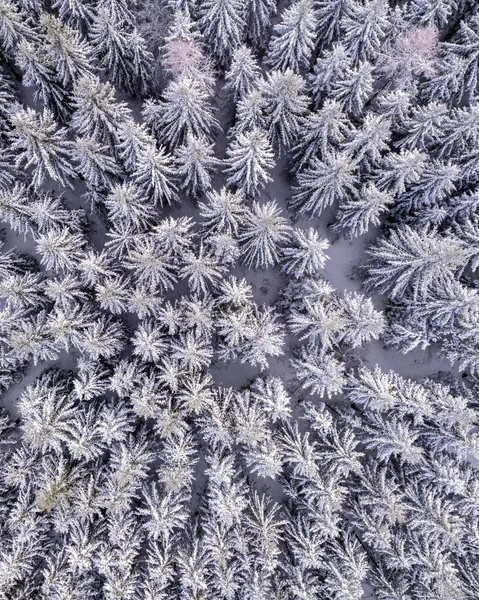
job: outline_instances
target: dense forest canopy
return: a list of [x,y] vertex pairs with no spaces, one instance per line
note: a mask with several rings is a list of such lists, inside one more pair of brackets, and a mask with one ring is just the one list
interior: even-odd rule
[[479,303],[477,271],[479,264],[479,3],[471,0],[0,0],[0,600],[477,600],[479,596]]

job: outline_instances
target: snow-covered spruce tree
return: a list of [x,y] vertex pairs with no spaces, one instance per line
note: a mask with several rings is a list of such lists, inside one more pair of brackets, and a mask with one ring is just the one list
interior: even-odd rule
[[239,350],[239,355],[241,362],[246,362],[254,366],[258,365],[263,370],[268,367],[268,356],[278,356],[283,354],[284,336],[283,328],[277,320],[277,315],[272,307],[255,307],[252,315],[252,321],[245,336],[245,341],[241,346]]
[[378,58],[377,69],[388,80],[393,88],[402,90],[413,91],[418,87],[418,81],[427,80],[435,75],[438,65],[439,33],[435,26],[428,26],[422,27],[418,26],[407,29],[396,37],[386,52],[382,52]]
[[399,196],[403,194],[408,186],[419,182],[426,165],[427,155],[419,150],[407,150],[401,149],[400,153],[389,153],[385,155],[374,175],[378,188],[392,194]]
[[53,0],[52,6],[58,13],[60,20],[67,24],[68,26],[80,29],[83,26],[88,26],[92,20],[93,14],[93,6],[88,2],[84,2],[81,0]]
[[368,283],[381,293],[388,293],[391,298],[400,297],[407,291],[412,291],[414,298],[423,295],[432,287],[452,279],[457,272],[466,266],[469,257],[467,248],[458,238],[441,236],[439,234],[425,231],[416,231],[407,226],[392,230],[387,238],[380,238],[377,243],[368,249],[370,260],[368,271],[369,276]]
[[366,115],[361,128],[352,131],[348,139],[342,144],[342,148],[368,172],[381,161],[382,156],[389,148],[389,143],[391,139],[391,126],[389,121],[383,117],[372,115]]
[[104,204],[108,212],[108,218],[113,224],[117,223],[122,224],[130,228],[134,231],[144,231],[152,221],[154,212],[154,206],[152,201],[146,196],[142,192],[139,186],[131,181],[112,185],[107,195],[104,200]]
[[279,261],[280,247],[288,241],[290,236],[290,228],[285,218],[281,216],[281,210],[275,201],[271,201],[264,204],[254,202],[251,210],[247,212],[241,231],[240,240],[244,263],[248,266],[265,267],[273,266]]
[[200,137],[210,140],[213,133],[219,126],[213,114],[212,108],[209,102],[209,95],[205,89],[199,82],[188,77],[184,77],[170,83],[164,93],[163,98],[159,103],[153,100],[147,100],[144,105],[143,112],[144,121],[160,142],[173,149],[184,143],[189,135]]
[[403,121],[402,126],[405,133],[402,137],[397,146],[412,149],[426,150],[429,149],[438,142],[443,121],[447,113],[447,106],[443,103],[431,102],[426,105],[413,108],[410,115]]
[[71,144],[66,137],[66,130],[58,126],[51,111],[45,110],[41,115],[31,108],[23,109],[19,107],[11,115],[12,130],[10,134],[12,141],[12,149],[18,152],[16,163],[17,167],[24,165],[28,167],[33,166],[33,182],[36,187],[40,186],[48,175],[62,186],[69,185],[69,179],[74,176],[75,172],[70,164]]
[[131,249],[128,253],[128,258],[125,262],[125,267],[132,272],[134,272],[138,282],[146,285],[152,288],[157,288],[161,290],[172,289],[177,281],[175,270],[176,265],[171,252],[167,252],[161,244],[151,236],[135,237]]
[[225,170],[228,185],[240,187],[247,197],[257,196],[261,190],[272,178],[270,173],[274,166],[274,154],[269,142],[267,135],[257,127],[246,133],[240,134],[232,140],[226,151]]
[[65,119],[69,112],[66,102],[66,90],[63,88],[55,74],[55,68],[48,56],[46,48],[39,49],[34,43],[23,42],[16,48],[15,61],[22,73],[22,81],[25,86],[33,88],[33,99],[52,111],[58,118]]
[[197,138],[190,134],[183,145],[177,148],[174,157],[177,168],[177,174],[181,181],[181,185],[191,197],[195,198],[211,189],[212,185],[212,173],[218,167],[219,163],[214,154],[214,144],[206,142],[203,138]]
[[[414,218],[424,210],[430,208],[439,207],[442,202],[456,189],[456,184],[460,177],[460,170],[456,165],[436,160],[426,164],[418,182],[411,184],[409,190],[398,199],[398,204],[397,208],[399,213],[408,213]],[[435,220],[431,218],[433,224]]]
[[0,107],[0,114],[2,118],[2,124],[0,127],[0,131],[3,141],[3,137],[8,130],[8,116],[12,106],[18,102],[19,98],[19,94],[15,87],[14,81],[11,75],[2,67],[0,70],[0,97],[2,101]]
[[[461,98],[465,96],[471,100],[477,85],[478,70],[479,66],[476,47],[479,29],[479,19],[477,15],[473,15],[470,19],[462,19],[459,24],[459,29],[450,42],[445,42],[443,46],[445,56],[449,54],[456,58],[445,62],[440,70],[440,75],[449,71],[448,84],[448,92]],[[460,77],[456,81],[456,89],[450,87],[454,85],[453,81],[456,77]]]
[[266,126],[272,146],[278,152],[285,151],[289,149],[300,129],[300,118],[305,113],[307,106],[307,98],[304,94],[304,80],[288,68],[284,73],[276,71],[269,73],[265,82],[261,84],[260,90],[264,98],[264,109]]
[[28,42],[34,40],[35,33],[31,25],[31,21],[27,13],[23,11],[15,4],[7,0],[2,0],[0,7],[0,42],[2,49],[7,55],[13,51],[17,45],[23,42]]
[[225,89],[229,91],[232,95],[235,103],[253,89],[254,86],[260,75],[260,70],[257,61],[250,48],[247,45],[243,44],[235,49],[232,56],[231,64],[225,75]]
[[347,197],[354,197],[357,193],[357,184],[358,178],[356,174],[357,164],[347,153],[328,153],[323,160],[316,158],[312,160],[309,167],[297,174],[297,185],[293,187],[293,194],[291,202],[291,206],[303,213],[307,213],[314,217],[319,216],[324,209]]
[[350,132],[352,125],[343,112],[340,105],[336,101],[327,100],[320,109],[309,114],[301,120],[300,130],[300,134],[296,143],[291,150],[292,162],[291,169],[295,173],[308,165],[311,160],[316,157],[324,157],[333,148],[337,148],[346,138]]
[[40,18],[40,23],[45,31],[45,37],[47,44],[47,61],[55,66],[55,72],[61,86],[66,87],[71,87],[79,78],[90,75],[95,71],[92,68],[92,59],[93,49],[81,36],[76,30],[63,23],[54,16],[47,13],[43,13]]
[[200,3],[199,10],[199,25],[205,41],[209,46],[214,57],[217,63],[222,67],[228,66],[234,49],[241,44],[244,36],[245,22],[243,18],[244,14],[244,4],[238,0],[206,0]]
[[363,4],[355,1],[349,3],[348,9],[341,20],[342,38],[345,48],[355,63],[366,60],[371,60],[375,58],[381,46],[382,41],[388,33],[389,24],[388,13],[389,8],[388,3],[383,0],[369,0]]
[[163,148],[157,149],[154,143],[139,152],[136,163],[136,168],[132,176],[133,180],[145,197],[152,201],[153,204],[158,205],[168,204],[177,199],[176,192],[177,188],[175,180],[174,159]]
[[187,279],[190,288],[192,292],[202,292],[204,295],[208,289],[208,285],[217,282],[221,275],[224,273],[225,269],[219,265],[214,257],[206,253],[202,245],[199,246],[198,252],[190,251],[183,257],[184,266],[180,272],[180,276]]
[[260,90],[254,88],[249,92],[236,104],[235,126],[230,129],[231,135],[237,135],[248,131],[256,127],[261,129],[265,129],[267,120],[265,115],[266,103],[266,99]]
[[[312,71],[308,76],[308,88],[314,99],[316,105],[319,105],[321,100],[329,96],[333,85],[350,65],[350,59],[343,45],[336,43],[331,49],[324,52],[318,57]],[[330,98],[330,100],[336,100],[336,98]]]
[[262,50],[267,45],[267,35],[271,22],[271,18],[275,13],[277,8],[275,0],[246,0],[243,17],[245,22],[245,37],[254,49]]
[[339,36],[340,28],[343,18],[351,8],[354,3],[350,0],[319,0],[315,4],[315,8],[318,21],[318,38],[320,47],[325,47],[329,45]]
[[394,202],[394,197],[389,194],[382,192],[373,184],[367,184],[360,192],[357,197],[341,202],[335,215],[335,221],[331,228],[333,231],[338,232],[348,238],[352,238],[365,234],[371,225],[377,227],[380,223],[380,219],[381,215],[389,210],[389,206]]
[[282,70],[291,69],[297,72],[308,66],[314,47],[314,42],[316,34],[317,21],[312,0],[296,0],[281,14],[281,21],[275,26],[273,36],[270,42],[266,60],[273,70]]
[[118,143],[117,154],[126,170],[130,173],[135,170],[138,162],[140,153],[145,151],[150,147],[155,145],[155,139],[148,131],[146,125],[137,123],[133,120],[128,119],[121,123],[119,139],[122,140]]
[[282,270],[296,278],[301,279],[305,276],[309,277],[318,275],[323,269],[328,258],[325,252],[329,247],[329,241],[325,239],[321,239],[318,233],[314,228],[310,227],[306,232],[298,228],[294,229],[291,237],[292,245],[283,248],[282,253]]
[[201,83],[206,89],[210,89],[214,83],[214,75],[211,61],[205,54],[205,48],[196,24],[191,18],[188,10],[175,10],[161,54],[161,65],[166,69],[173,79],[179,79],[187,77]]
[[90,28],[90,42],[95,48],[99,59],[100,65],[107,73],[112,82],[132,94],[142,94],[148,92],[149,82],[149,75],[152,68],[153,56],[146,47],[145,42],[138,32],[127,20],[125,24],[124,11],[118,14],[108,6],[104,6],[100,4],[94,14]]
[[116,177],[120,176],[121,170],[114,159],[109,153],[108,147],[89,137],[79,138],[75,141],[75,145],[72,154],[73,159],[77,165],[77,170],[85,180],[90,188],[97,190],[107,189],[112,184]]
[[342,295],[337,292],[323,280],[317,279],[304,279],[298,283],[290,283],[283,292],[283,298],[291,303],[291,310],[288,319],[288,324],[291,331],[302,342],[306,344],[307,348],[322,353],[333,350],[341,351],[347,348],[356,348],[373,339],[377,339],[385,329],[385,319],[382,313],[376,310],[370,299],[366,298],[362,294],[346,292]]
[[362,112],[366,103],[372,95],[373,91],[373,69],[372,64],[366,61],[361,61],[356,68],[347,67],[344,71],[341,71],[338,77],[331,86],[332,93],[335,100],[339,101],[344,109],[357,117]]
[[376,339],[386,330],[386,320],[382,313],[375,310],[373,303],[370,299],[354,292],[348,293],[347,291],[338,302],[339,307],[346,322],[346,329],[341,341],[349,346],[355,348],[372,339]]
[[221,191],[212,191],[208,196],[206,202],[199,204],[200,215],[204,220],[203,226],[206,231],[213,231],[214,234],[227,233],[237,237],[239,233],[241,225],[243,224],[247,214],[247,208],[243,194],[240,189],[234,193],[226,188],[221,188]]
[[131,119],[131,112],[125,103],[116,100],[114,89],[110,83],[102,83],[98,77],[87,76],[80,79],[74,87],[72,95],[72,105],[74,110],[71,121],[71,126],[79,135],[91,137],[100,142],[108,145],[120,143],[121,139],[121,126]]
[[325,396],[329,398],[333,395],[339,393],[342,389],[345,383],[344,372],[344,365],[340,362],[331,354],[320,354],[314,351],[311,352],[303,349],[299,357],[293,360],[292,363],[299,381],[304,389],[308,390],[312,394],[317,394],[321,397]]
[[[433,2],[429,0],[422,2],[419,0],[412,0],[411,5],[413,16],[413,20],[424,25],[430,26],[435,25],[442,28],[446,25],[449,19],[459,7],[454,3],[449,0],[440,0],[437,2]],[[459,6],[463,3],[457,3]]]

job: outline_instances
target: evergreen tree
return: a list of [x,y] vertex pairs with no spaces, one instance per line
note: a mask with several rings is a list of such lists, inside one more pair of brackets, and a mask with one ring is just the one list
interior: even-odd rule
[[189,135],[186,140],[186,143],[177,149],[175,155],[175,160],[178,170],[178,174],[182,182],[182,186],[190,196],[195,197],[205,193],[211,188],[212,182],[212,173],[220,162],[214,157],[214,144],[209,144],[203,139],[199,139]]
[[351,10],[353,3],[351,0],[319,0],[316,4],[316,13],[318,20],[318,39],[321,40],[323,47],[327,46],[333,42],[338,36],[340,32],[340,25],[342,24],[343,18]]
[[116,101],[113,87],[108,83],[102,84],[98,77],[84,77],[78,81],[73,90],[72,103],[74,110],[71,120],[71,125],[79,135],[91,137],[103,144],[119,143],[121,139],[119,128],[130,119],[131,114],[125,103]]
[[348,238],[356,237],[366,233],[371,225],[376,227],[380,225],[380,215],[388,210],[388,206],[394,202],[394,198],[390,195],[384,192],[379,191],[374,184],[367,184],[361,191],[357,197],[340,203],[335,219],[332,230],[342,233]]
[[247,208],[244,201],[244,196],[240,190],[234,193],[223,187],[219,192],[212,191],[208,196],[206,203],[199,203],[200,214],[205,220],[203,224],[205,230],[213,230],[214,233],[226,232],[237,236],[247,214]]
[[450,163],[444,163],[435,160],[426,165],[419,181],[410,185],[410,189],[400,197],[400,207],[407,210],[411,209],[415,210],[440,203],[450,194],[456,189],[456,183],[459,179],[460,171],[458,167]]
[[125,262],[125,265],[130,271],[135,272],[138,282],[146,285],[151,288],[158,288],[161,290],[173,289],[174,285],[177,281],[176,270],[176,265],[171,253],[166,251],[159,242],[150,236],[142,236],[135,239],[131,249],[128,254],[128,258]]
[[79,28],[83,25],[87,25],[91,22],[93,15],[93,7],[88,0],[88,2],[81,0],[54,0],[52,3],[52,8],[58,11],[59,19],[71,27]]
[[208,102],[208,95],[204,88],[197,82],[188,78],[184,78],[180,80],[171,82],[165,91],[163,100],[158,104],[153,101],[147,101],[144,106],[143,113],[145,122],[161,142],[173,149],[184,143],[189,135],[210,140],[213,132],[219,126],[213,115],[212,109]]
[[436,2],[431,2],[431,0],[426,0],[425,2],[421,2],[418,0],[412,0],[411,5],[414,20],[423,25],[430,26],[435,25],[441,28],[447,24],[452,14],[455,12],[457,3],[450,0],[439,0]]
[[267,31],[270,25],[271,18],[276,12],[276,0],[247,0],[245,4],[245,9],[244,20],[246,24],[245,31],[245,36],[254,48],[260,50],[266,45]]
[[299,358],[292,361],[293,368],[295,368],[297,377],[300,381],[303,388],[310,391],[310,393],[329,397],[341,392],[345,383],[344,372],[344,365],[335,359],[332,354],[325,354],[323,355],[303,349]]
[[383,314],[375,310],[372,301],[368,298],[354,292],[350,293],[346,292],[340,302],[340,307],[347,323],[344,336],[342,337],[342,341],[353,348],[361,346],[366,341],[373,339],[377,339],[386,329],[386,321]]
[[121,141],[118,146],[118,155],[127,171],[131,172],[135,170],[137,165],[140,154],[146,151],[149,147],[154,146],[155,142],[154,138],[149,133],[145,125],[141,125],[132,120],[125,120],[120,127],[120,135]]
[[376,183],[380,189],[399,196],[403,194],[408,186],[414,183],[418,183],[426,165],[427,155],[418,150],[412,150],[410,151],[402,149],[399,153],[390,153],[385,155],[375,176]]
[[37,187],[43,184],[46,174],[63,186],[69,185],[69,181],[75,174],[70,164],[71,143],[66,138],[66,130],[58,128],[52,113],[46,110],[40,115],[30,108],[24,109],[18,108],[10,117],[13,128],[10,134],[12,141],[12,148],[18,152],[16,163],[17,168],[23,164],[27,167],[33,166],[33,183]]
[[28,211],[28,193],[24,186],[18,184],[13,187],[8,187],[5,191],[0,193],[0,216],[2,221],[8,223],[10,228],[18,233],[24,233],[31,229],[31,224]]
[[198,292],[206,293],[208,289],[207,284],[214,284],[219,278],[224,271],[224,268],[220,267],[214,257],[205,253],[203,246],[201,244],[197,252],[190,251],[183,257],[184,266],[180,272],[180,276],[188,279],[189,286],[193,293]]
[[260,130],[256,128],[247,133],[241,134],[234,138],[232,142],[228,147],[226,152],[225,169],[228,186],[236,185],[244,192],[246,196],[257,196],[261,189],[266,184],[272,179],[268,172],[272,170],[274,166],[274,155],[266,135]]
[[85,244],[85,241],[80,234],[76,234],[72,233],[66,229],[59,232],[55,231],[51,231],[41,235],[36,238],[37,248],[41,258],[41,262],[48,269],[71,272],[78,268],[79,261],[82,257],[82,248]]
[[244,96],[236,105],[236,113],[235,126],[231,130],[231,135],[236,135],[247,132],[256,127],[262,129],[266,129],[266,117],[265,113],[266,105],[266,100],[261,91],[253,88],[249,93]]
[[275,70],[285,70],[289,69],[296,71],[308,67],[314,47],[317,24],[312,0],[297,0],[283,12],[281,22],[274,27],[274,35],[270,43],[266,61]]
[[253,320],[252,324],[247,332],[246,341],[243,345],[240,351],[240,356],[241,362],[247,362],[254,366],[258,365],[263,369],[268,367],[267,356],[278,356],[283,354],[284,335],[283,330],[277,320],[277,316],[272,307],[264,307],[256,308],[252,316]]
[[265,106],[266,126],[272,146],[279,151],[289,149],[300,129],[300,118],[305,112],[307,105],[307,99],[303,93],[304,83],[301,77],[288,69],[283,73],[276,71],[268,74],[267,79],[262,85],[260,90],[265,100]]
[[295,172],[307,166],[315,156],[324,157],[332,147],[337,147],[345,140],[351,129],[351,124],[344,114],[339,104],[334,101],[327,100],[319,110],[311,113],[301,121],[301,135],[291,151],[292,156],[294,160],[292,167]]
[[372,65],[368,62],[363,61],[359,63],[357,68],[349,68],[345,69],[331,87],[334,96],[342,105],[345,110],[357,116],[361,113],[367,101],[371,96],[373,89]]
[[109,192],[104,201],[105,207],[107,208],[109,219],[114,223],[119,223],[124,224],[129,227],[134,231],[144,231],[152,221],[154,213],[153,203],[147,196],[143,194],[141,189],[138,185],[131,181],[126,182],[115,184],[110,188]]
[[244,44],[235,49],[232,56],[231,64],[225,75],[225,89],[229,91],[232,95],[235,103],[242,98],[252,90],[260,74],[260,70],[256,60],[250,48]]
[[371,165],[374,165],[380,162],[382,153],[389,149],[388,143],[391,138],[391,123],[381,116],[371,115],[367,115],[360,130],[353,131],[354,133],[343,145],[344,150],[359,162],[361,161],[364,167],[370,169]]
[[306,276],[317,276],[323,269],[328,257],[323,252],[329,248],[329,241],[320,238],[318,233],[314,228],[310,227],[306,232],[297,228],[293,229],[292,239],[293,245],[283,248],[282,269],[287,273],[298,279],[301,279]]
[[459,108],[452,110],[440,133],[439,150],[439,157],[449,157],[461,155],[475,147],[478,134],[478,122],[479,110],[477,106],[471,106],[466,108]]
[[150,92],[152,84],[152,78],[154,58],[152,53],[148,49],[146,41],[135,27],[129,37],[127,50],[130,62],[129,71],[132,82],[130,85],[130,93],[137,96],[145,96]]
[[73,160],[77,163],[77,170],[84,178],[89,186],[96,190],[107,189],[115,179],[121,172],[114,158],[109,154],[108,147],[99,143],[91,138],[86,137],[75,140],[75,147],[72,153]]
[[345,198],[349,194],[356,196],[357,177],[355,173],[357,166],[348,154],[332,153],[326,156],[324,161],[317,159],[311,160],[310,167],[297,174],[298,185],[293,188],[292,206],[302,213],[306,212],[313,216],[318,216],[324,209]]
[[413,110],[411,116],[404,121],[402,125],[407,132],[398,143],[398,146],[413,149],[425,150],[431,147],[439,141],[443,121],[447,112],[446,105],[434,102],[432,102],[423,107],[418,107]]
[[237,0],[205,0],[199,7],[199,25],[204,37],[205,42],[209,45],[214,56],[219,65],[223,67],[229,65],[233,51],[242,42],[244,35],[245,23],[243,18],[244,14],[244,5]]
[[417,232],[404,225],[401,229],[392,230],[389,237],[380,239],[376,245],[371,247],[368,251],[371,261],[369,268],[369,284],[374,286],[380,293],[388,292],[391,298],[400,297],[408,290],[412,292],[414,297],[423,296],[430,287],[453,278],[455,273],[466,265],[468,260],[468,251],[457,238],[451,237],[446,238],[437,234],[424,231]]
[[149,86],[148,75],[152,68],[153,56],[146,47],[145,42],[139,33],[131,24],[131,19],[125,19],[125,10],[118,11],[100,4],[94,15],[90,29],[90,41],[95,48],[100,60],[100,65],[106,72],[115,85],[123,88],[132,94],[143,93],[147,92]]
[[185,77],[199,82],[206,89],[210,90],[214,83],[214,76],[212,66],[209,59],[205,56],[202,41],[202,37],[189,15],[189,10],[175,10],[165,43],[161,62],[174,79],[181,79]]
[[254,265],[264,267],[272,266],[278,262],[280,245],[288,241],[290,234],[290,228],[287,224],[285,218],[281,216],[281,211],[274,200],[262,205],[254,201],[252,210],[247,212],[245,221],[240,238],[242,245],[243,259],[246,265],[250,266]]
[[345,48],[352,58],[354,63],[375,59],[383,41],[388,32],[389,27],[388,12],[388,3],[383,0],[369,0],[363,4],[356,2],[350,3],[347,11],[341,21],[341,28],[344,34],[344,42]]
[[56,77],[54,65],[49,60],[45,49],[41,50],[32,43],[22,42],[17,48],[15,56],[15,60],[22,72],[22,81],[25,86],[34,88],[33,97],[35,101],[40,103],[49,109],[58,117],[63,119],[68,113],[68,109],[65,103],[65,91],[60,84]]
[[343,45],[337,43],[330,49],[321,54],[317,59],[312,72],[308,75],[309,89],[312,94],[316,104],[319,105],[321,99],[329,95],[333,86],[350,66],[350,59]]
[[409,92],[398,90],[379,96],[377,99],[377,112],[386,118],[391,120],[394,129],[398,129],[400,124],[407,116],[411,107],[411,96]]
[[161,147],[158,151],[153,143],[144,150],[140,151],[138,157],[135,171],[133,174],[133,180],[146,197],[150,199],[154,205],[170,204],[172,201],[177,199],[176,192],[177,187],[175,181],[176,177],[173,158],[164,151]]
[[391,83],[394,88],[406,90],[414,92],[419,79],[427,79],[435,75],[437,65],[439,36],[437,28],[431,26],[425,27],[414,27],[406,30],[398,35],[387,52],[379,57],[377,65],[378,69]]
[[7,54],[13,51],[20,43],[32,41],[35,37],[33,28],[30,25],[30,20],[25,12],[21,11],[16,5],[8,0],[2,0],[0,7],[0,43],[3,50]]
[[455,70],[449,72],[455,76],[460,75],[459,84],[459,97],[466,95],[470,99],[477,88],[479,60],[477,52],[477,47],[479,31],[479,18],[476,14],[468,20],[461,20],[459,27],[459,31],[451,42],[445,42],[445,50],[459,57],[461,61],[455,63],[455,67],[459,67],[459,73]]
[[59,83],[64,87],[69,87],[81,77],[92,75],[91,65],[92,49],[81,37],[80,34],[70,27],[64,24],[54,16],[49,14],[43,13],[41,17],[40,22],[45,31],[45,36],[47,43],[47,52],[48,62],[55,65],[55,70]]

